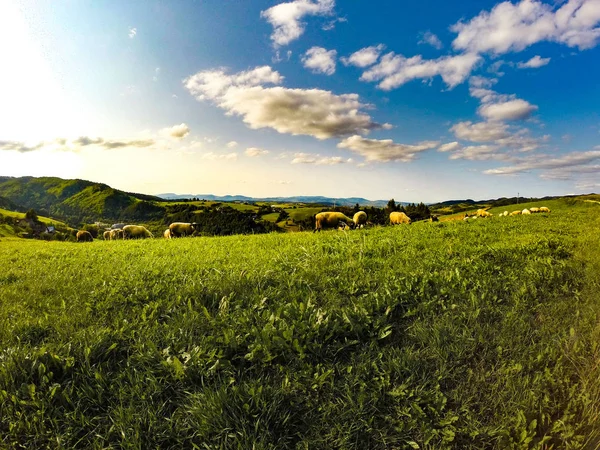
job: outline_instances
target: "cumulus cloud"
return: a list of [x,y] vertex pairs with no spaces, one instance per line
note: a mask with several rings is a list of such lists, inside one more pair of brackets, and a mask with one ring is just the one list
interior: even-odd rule
[[368,139],[358,135],[347,137],[336,146],[339,148],[347,149],[364,157],[367,162],[388,162],[395,161],[408,162],[414,160],[417,154],[424,151],[436,148],[440,143],[436,141],[427,141],[412,145],[408,144],[399,144],[390,139],[381,140],[373,139]]
[[227,148],[232,149],[237,147],[238,146],[238,142],[234,141],[231,141],[226,144],[226,146]]
[[274,28],[271,38],[275,47],[284,46],[297,39],[304,33],[306,24],[301,20],[307,16],[323,16],[332,14],[335,4],[335,0],[296,0],[294,1],[281,3],[261,12],[261,17],[267,20]]
[[348,94],[336,95],[329,91],[317,89],[292,89],[281,87],[266,87],[262,84],[278,84],[284,79],[269,67],[260,67],[252,70],[230,75],[221,70],[200,72],[184,80],[184,84],[190,93],[199,100],[210,100],[225,111],[229,115],[238,115],[251,129],[271,128],[281,133],[296,135],[309,135],[321,140],[333,137],[341,137],[346,135],[367,133],[371,130],[390,127],[389,124],[379,124],[373,121],[369,115],[362,111],[370,106],[361,103],[357,94]]
[[458,34],[452,44],[455,49],[478,53],[487,52],[497,54],[520,51],[538,42],[549,41],[561,43],[571,47],[585,49],[594,47],[600,38],[600,29],[597,25],[600,21],[600,2],[596,0],[569,0],[557,9],[552,5],[533,0],[523,0],[518,3],[502,2],[493,7],[491,11],[483,11],[468,22],[458,22],[450,28]]
[[176,139],[183,139],[189,134],[190,130],[187,124],[181,122],[181,124],[166,128],[163,129],[159,132],[164,136],[170,137]]
[[517,63],[517,67],[522,69],[525,68],[538,68],[546,65],[550,62],[551,58],[542,58],[538,55],[536,55],[529,60],[525,62],[521,62]]
[[453,125],[450,130],[452,131],[457,138],[473,142],[490,142],[509,137],[510,133],[506,124],[497,122],[480,122],[474,123],[470,121],[464,121]]
[[460,144],[456,141],[448,143],[447,143],[440,146],[437,150],[440,152],[447,152],[456,150],[460,148]]
[[343,64],[347,66],[352,65],[358,67],[363,68],[367,67],[376,63],[381,53],[385,48],[384,44],[380,44],[376,46],[370,46],[359,50],[355,52],[348,57],[342,57],[341,60]]
[[302,62],[305,68],[309,69],[314,73],[319,73],[329,75],[334,75],[336,68],[336,62],[337,50],[327,50],[324,48],[315,46],[309,49],[302,58]]
[[452,56],[446,56],[433,60],[424,60],[420,54],[410,58],[390,52],[382,56],[378,64],[363,73],[360,80],[370,82],[379,81],[378,88],[385,90],[390,90],[398,87],[414,79],[430,79],[436,76],[440,76],[449,88],[453,88],[467,79],[471,72],[482,59],[478,54],[468,53]]
[[137,28],[134,27],[130,27],[129,30],[128,35],[131,39],[135,38],[135,37],[137,33]]
[[592,150],[584,152],[572,152],[561,156],[553,157],[546,155],[535,155],[528,158],[523,158],[513,165],[484,171],[485,174],[502,175],[506,175],[532,171],[533,170],[568,170],[571,172],[583,172],[590,169],[586,165],[595,161],[600,160],[600,150]]
[[481,77],[471,77],[469,81],[470,85],[470,95],[479,99],[482,103],[478,110],[479,115],[489,120],[502,121],[509,120],[513,121],[526,119],[530,117],[532,113],[538,109],[537,105],[533,105],[526,101],[518,98],[514,95],[510,95],[500,94],[488,88],[495,83],[492,80]]
[[318,154],[312,154],[300,152],[293,154],[294,158],[292,159],[291,164],[303,164],[326,165],[334,165],[353,162],[351,159],[345,159],[341,157],[323,157]]
[[254,147],[250,147],[245,150],[245,154],[250,157],[257,157],[268,154],[269,152],[270,151]]
[[429,31],[428,31],[424,33],[423,33],[418,43],[421,44],[427,44],[439,50],[444,47],[441,41],[438,37],[438,36],[433,33]]
[[509,100],[502,100],[495,102],[490,101],[485,103],[478,108],[478,113],[483,117],[489,120],[522,120],[530,117],[532,113],[538,109],[538,107],[527,102],[527,101],[520,99],[511,99]]
[[491,143],[498,147],[510,148],[522,152],[526,152],[534,150],[538,148],[549,139],[548,134],[539,138],[530,136],[528,130],[524,128],[513,129],[506,124],[501,122],[493,121],[480,122],[474,123],[470,121],[465,121],[453,125],[450,130],[459,139],[479,143]]

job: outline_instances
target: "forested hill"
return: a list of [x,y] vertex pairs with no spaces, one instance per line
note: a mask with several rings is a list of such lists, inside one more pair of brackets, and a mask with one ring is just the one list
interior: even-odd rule
[[55,177],[29,177],[11,178],[1,177],[0,182],[0,197],[4,197],[8,202],[12,202],[12,210],[17,204],[22,209],[32,208],[44,215],[63,218],[71,222],[93,222],[101,219],[112,220],[161,219],[165,213],[164,208],[154,203],[163,199],[147,195],[130,193],[114,189],[107,185],[78,179],[68,180]]

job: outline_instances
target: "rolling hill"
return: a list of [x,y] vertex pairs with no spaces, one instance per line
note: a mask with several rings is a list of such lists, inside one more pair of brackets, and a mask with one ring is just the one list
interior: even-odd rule
[[107,185],[78,179],[66,180],[55,177],[24,177],[16,178],[0,177],[0,197],[11,203],[6,205],[8,209],[16,209],[15,204],[20,205],[23,210],[32,208],[44,215],[61,218],[71,223],[92,222],[99,220],[154,220],[163,217],[165,209],[153,202],[163,199],[147,195],[130,193],[114,189]]

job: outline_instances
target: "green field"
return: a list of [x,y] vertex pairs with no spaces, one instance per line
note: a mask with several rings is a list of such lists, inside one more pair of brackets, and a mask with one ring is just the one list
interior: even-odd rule
[[[402,449],[556,449],[599,448],[600,433],[600,204],[567,199],[544,202],[552,214],[370,228],[346,232],[294,233],[187,239],[77,243],[0,239],[0,448],[63,448]],[[498,212],[526,207],[499,207]]]

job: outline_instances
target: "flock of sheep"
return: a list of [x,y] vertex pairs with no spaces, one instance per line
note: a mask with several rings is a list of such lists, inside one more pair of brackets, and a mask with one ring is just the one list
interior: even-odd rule
[[[526,215],[540,213],[551,213],[550,209],[547,207],[532,207],[532,208],[520,210],[516,210],[511,212],[505,211],[497,216],[501,217],[521,215]],[[480,217],[484,218],[493,216],[493,214],[488,212],[484,209],[479,209],[474,215],[470,215],[466,212],[463,220],[466,221],[472,219],[476,219]]]
[[[368,224],[367,215],[364,211],[359,211],[351,218],[340,212],[322,212],[315,215],[315,233],[324,229],[337,229],[341,230],[361,228]],[[143,226],[118,224],[113,226],[113,229],[107,230],[103,233],[104,240],[117,240],[147,238],[154,238],[153,234]],[[169,225],[162,235],[166,239],[191,236],[198,230],[198,223],[190,223],[176,222]],[[510,213],[506,210],[498,215],[501,217],[506,216],[525,215],[539,213],[550,213],[550,209],[546,207],[534,208],[514,211]],[[403,212],[392,212],[389,217],[391,225],[404,224],[411,224],[411,219]],[[483,209],[479,209],[473,216],[465,212],[464,220],[490,217],[494,215]],[[90,232],[82,230],[77,232],[77,242],[93,242],[93,237]],[[438,221],[433,215],[431,221]]]

